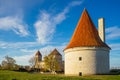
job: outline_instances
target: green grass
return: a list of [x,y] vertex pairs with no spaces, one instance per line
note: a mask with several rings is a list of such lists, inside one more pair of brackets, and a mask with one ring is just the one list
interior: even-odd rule
[[57,75],[59,74],[55,75],[46,74],[34,73],[21,72],[7,71],[0,70],[0,80],[120,80],[120,75],[101,75],[87,76],[79,77],[81,76],[64,76],[63,74]]

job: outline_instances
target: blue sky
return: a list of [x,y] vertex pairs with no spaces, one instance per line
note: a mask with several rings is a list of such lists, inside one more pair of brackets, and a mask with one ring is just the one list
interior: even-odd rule
[[120,38],[120,4],[119,6],[120,1],[118,0],[109,0],[111,1],[105,0],[97,0],[99,1],[93,0],[33,0],[0,0],[0,64],[6,55],[13,57],[16,60],[18,64],[25,65],[29,65],[28,60],[34,55],[37,50],[40,50],[43,56],[46,55],[55,48],[57,48],[59,52],[63,55],[64,55],[63,50],[65,47],[69,42],[79,19],[84,8],[86,8],[92,19],[97,29],[98,19],[99,18],[103,17],[105,18],[106,38],[106,42],[112,49],[110,53],[110,66],[112,67],[116,67],[120,66]]

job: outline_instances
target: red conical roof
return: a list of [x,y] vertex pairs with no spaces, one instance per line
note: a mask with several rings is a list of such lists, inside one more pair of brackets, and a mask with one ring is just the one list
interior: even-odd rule
[[70,42],[65,49],[67,49],[75,47],[94,47],[92,46],[99,47],[105,47],[109,48],[108,45],[103,42],[102,41],[99,36],[98,33],[98,32],[89,15],[86,9],[84,9],[84,10],[79,21],[72,37]]

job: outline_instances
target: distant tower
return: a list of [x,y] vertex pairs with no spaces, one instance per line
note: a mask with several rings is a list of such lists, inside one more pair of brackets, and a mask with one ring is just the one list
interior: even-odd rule
[[75,30],[73,35],[69,43],[65,49],[64,48],[65,58],[65,75],[89,75],[100,74],[104,74],[109,73],[109,54],[110,48],[107,44],[103,42],[99,36],[98,32],[89,15],[86,9],[85,8],[78,23]]
[[42,60],[42,56],[39,50],[38,50],[35,55],[35,68],[40,68],[40,63]]
[[59,71],[63,71],[63,66],[62,55],[57,51],[59,50],[55,49],[47,56],[53,56],[58,62],[60,67]]
[[105,42],[105,27],[103,26],[105,26],[104,22],[104,18],[100,18],[99,20],[98,18],[98,29],[99,35],[102,41]]
[[48,55],[51,56],[49,55],[54,56],[60,63],[62,60],[62,55],[57,51],[59,50],[55,49]]

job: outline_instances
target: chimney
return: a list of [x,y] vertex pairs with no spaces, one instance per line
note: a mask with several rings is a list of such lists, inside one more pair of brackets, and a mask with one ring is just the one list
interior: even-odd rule
[[102,41],[105,42],[105,27],[103,26],[105,26],[104,22],[104,18],[99,18],[98,21],[98,29],[99,35]]

